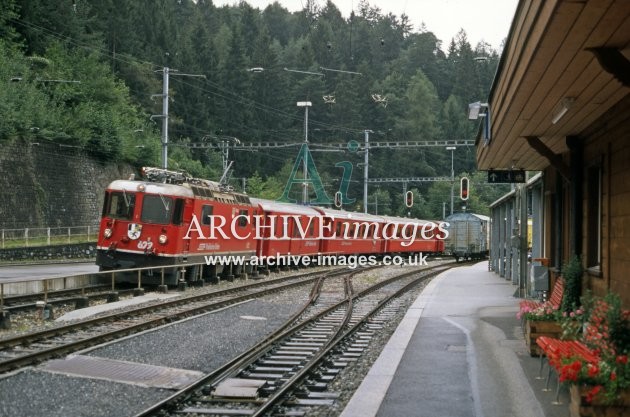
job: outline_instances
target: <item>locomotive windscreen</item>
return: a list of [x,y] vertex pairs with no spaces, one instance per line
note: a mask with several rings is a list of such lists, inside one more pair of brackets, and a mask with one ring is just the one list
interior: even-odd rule
[[143,197],[141,220],[146,223],[161,224],[167,224],[170,222],[173,205],[173,198],[161,195],[148,195],[148,194]]
[[103,217],[108,217],[116,219],[125,219],[130,220],[133,216],[135,204],[135,194],[123,191],[114,191],[106,195],[106,199],[104,204]]

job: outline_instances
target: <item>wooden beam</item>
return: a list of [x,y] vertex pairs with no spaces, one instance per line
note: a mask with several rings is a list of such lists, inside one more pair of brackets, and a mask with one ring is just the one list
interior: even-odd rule
[[557,169],[560,174],[568,181],[570,181],[570,172],[569,167],[565,164],[560,155],[556,154],[550,149],[541,141],[539,137],[535,136],[526,136],[525,138],[532,149],[533,149],[539,154],[547,159],[553,167]]

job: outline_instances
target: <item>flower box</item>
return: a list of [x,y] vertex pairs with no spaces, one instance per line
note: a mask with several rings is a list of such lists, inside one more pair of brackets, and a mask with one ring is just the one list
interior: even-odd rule
[[607,417],[630,416],[630,391],[627,390],[622,392],[619,399],[610,404],[604,402],[596,396],[590,403],[587,400],[587,393],[591,387],[583,385],[571,384],[570,389],[570,393],[571,401],[569,407],[570,413],[570,417]]
[[527,319],[525,327],[525,339],[529,352],[531,356],[539,356],[544,354],[536,343],[537,337],[544,336],[558,338],[562,335],[562,328],[559,322],[551,320],[535,320]]

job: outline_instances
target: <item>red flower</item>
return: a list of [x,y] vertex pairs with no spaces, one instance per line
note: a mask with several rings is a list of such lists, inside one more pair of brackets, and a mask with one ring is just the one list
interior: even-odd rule
[[588,368],[588,376],[591,377],[596,377],[599,372],[599,368],[595,365],[589,365]]
[[597,385],[587,392],[586,397],[586,402],[591,403],[594,397],[601,391],[602,387],[603,386]]

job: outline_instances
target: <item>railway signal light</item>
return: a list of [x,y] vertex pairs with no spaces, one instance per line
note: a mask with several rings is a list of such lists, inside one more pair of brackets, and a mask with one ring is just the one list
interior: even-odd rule
[[407,191],[405,195],[405,206],[409,208],[413,206],[413,192],[411,191]]
[[469,197],[469,179],[466,177],[462,177],[460,181],[460,196],[461,200],[467,200]]
[[340,208],[342,205],[342,195],[341,191],[337,191],[335,194],[334,199],[334,203],[335,207]]

